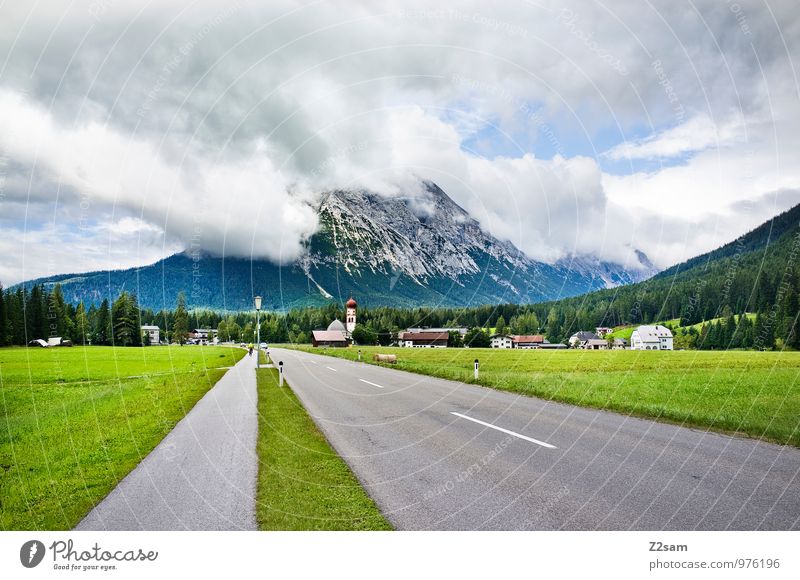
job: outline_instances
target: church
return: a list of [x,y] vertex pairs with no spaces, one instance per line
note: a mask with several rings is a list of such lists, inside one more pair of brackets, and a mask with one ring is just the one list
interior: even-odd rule
[[352,333],[356,326],[357,303],[351,296],[346,303],[346,307],[345,324],[337,319],[331,322],[326,330],[318,330],[312,331],[312,345],[315,347],[348,347],[352,340]]

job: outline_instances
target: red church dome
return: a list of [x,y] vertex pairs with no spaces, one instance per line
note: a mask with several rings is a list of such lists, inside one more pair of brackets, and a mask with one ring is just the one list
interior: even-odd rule
[[346,307],[349,308],[356,308],[357,306],[357,304],[355,300],[351,297],[346,303]]

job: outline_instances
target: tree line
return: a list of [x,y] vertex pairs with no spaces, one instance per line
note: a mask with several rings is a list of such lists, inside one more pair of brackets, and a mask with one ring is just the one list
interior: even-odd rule
[[[796,265],[800,257],[800,234],[786,235],[768,251],[735,252],[735,248],[726,255],[681,271],[674,269],[645,282],[556,301],[527,305],[508,304],[458,308],[397,308],[385,306],[359,308],[355,341],[360,344],[392,344],[398,333],[410,327],[466,327],[472,330],[464,337],[451,332],[449,345],[488,346],[489,328],[507,334],[543,334],[551,343],[564,342],[575,332],[605,326],[647,324],[674,319],[675,348],[722,349],[728,348],[769,349],[781,346],[800,348],[798,321],[800,313],[800,278]],[[185,298],[181,292],[173,310],[153,311],[139,306],[136,294],[123,291],[112,301],[105,299],[100,305],[66,304],[59,284],[49,288],[40,285],[4,291],[0,285],[0,345],[23,345],[34,339],[61,336],[80,344],[135,346],[147,343],[140,330],[141,325],[159,325],[163,339],[184,344],[192,328],[215,329],[221,341],[254,342],[257,335],[256,312],[219,312],[208,310],[187,311]],[[319,307],[308,307],[284,312],[261,312],[261,340],[277,343],[309,343],[312,330],[325,329],[333,319],[344,320],[344,306],[334,303]]]

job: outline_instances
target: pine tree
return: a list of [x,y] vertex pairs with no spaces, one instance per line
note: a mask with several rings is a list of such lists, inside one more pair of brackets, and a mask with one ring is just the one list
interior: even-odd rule
[[113,332],[112,337],[112,342],[114,346],[129,346],[133,344],[132,322],[130,318],[131,310],[131,302],[130,295],[124,290],[114,302],[111,309],[111,315]]
[[1,282],[0,284],[0,346],[7,346],[9,339],[9,325],[6,306],[5,293]]
[[80,302],[76,310],[74,329],[71,338],[75,344],[87,345],[90,339],[90,326],[83,302]]
[[34,285],[26,298],[24,308],[25,330],[25,344],[31,340],[40,339],[46,340],[50,335],[46,317],[46,313],[45,298],[42,286],[38,285]]
[[127,319],[129,324],[129,331],[131,338],[130,346],[142,346],[141,317],[141,312],[138,301],[138,296],[134,293],[129,294]]
[[189,321],[184,292],[179,292],[177,299],[177,304],[173,326],[172,341],[180,344],[181,345],[185,344],[188,337],[188,327]]
[[94,336],[92,342],[98,345],[107,345],[111,343],[112,335],[112,328],[109,304],[108,300],[104,299],[100,307],[97,312],[96,323],[93,332]]
[[11,327],[11,340],[14,345],[26,345],[26,328],[24,311],[26,299],[26,293],[22,288],[18,288],[16,293],[9,296],[8,304],[9,320]]
[[505,319],[502,314],[498,318],[496,322],[496,327],[495,332],[499,335],[504,335],[506,332],[506,323]]

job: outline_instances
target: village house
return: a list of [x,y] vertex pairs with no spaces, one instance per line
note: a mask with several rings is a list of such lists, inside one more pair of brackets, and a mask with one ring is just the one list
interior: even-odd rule
[[530,349],[547,348],[551,344],[541,335],[493,335],[490,339],[492,348],[509,348]]
[[216,331],[212,329],[208,329],[196,328],[188,333],[188,338],[191,343],[202,344],[207,344],[213,337]]
[[590,331],[578,331],[569,338],[569,344],[571,348],[577,348],[582,347],[585,342],[589,340],[595,340],[601,338],[594,333]]
[[590,339],[584,342],[580,347],[586,350],[606,350],[609,348],[607,339],[598,338],[596,339]]
[[596,327],[595,332],[599,338],[603,338],[608,334],[612,333],[613,332],[613,328],[607,327]]
[[141,331],[143,335],[145,334],[149,337],[149,342],[151,345],[155,345],[159,344],[160,340],[160,327],[153,325],[141,325]]
[[673,350],[673,335],[669,328],[661,325],[642,325],[632,332],[631,339],[631,350]]
[[514,348],[525,349],[533,349],[540,348],[543,344],[547,343],[543,335],[515,335],[511,337],[513,338]]
[[501,348],[506,349],[513,348],[513,338],[509,335],[501,335],[497,334],[490,337],[491,348]]
[[423,332],[435,332],[439,333],[444,332],[448,333],[451,332],[458,332],[462,337],[465,336],[469,329],[466,327],[451,327],[443,328],[421,327],[414,327],[410,328],[406,328],[406,332],[418,333]]
[[449,332],[427,332],[404,332],[399,334],[398,341],[400,346],[408,348],[446,348],[448,344]]
[[612,344],[612,350],[624,350],[628,348],[628,341],[622,338],[614,338]]

